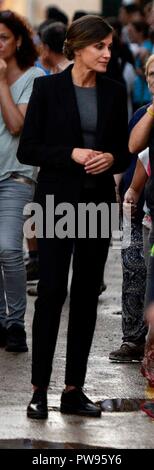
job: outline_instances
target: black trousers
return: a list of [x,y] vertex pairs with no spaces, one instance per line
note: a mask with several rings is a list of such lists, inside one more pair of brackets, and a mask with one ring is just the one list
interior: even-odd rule
[[54,353],[56,345],[62,307],[67,294],[67,287],[70,262],[72,253],[73,253],[73,270],[70,297],[69,320],[68,325],[65,382],[68,385],[83,386],[85,378],[88,358],[94,332],[96,320],[98,296],[105,263],[109,246],[110,238],[102,238],[98,237],[93,239],[88,238],[71,240],[67,238],[63,239],[56,238],[50,239],[38,239],[38,244],[40,264],[40,280],[38,286],[38,297],[35,304],[35,310],[32,336],[33,340],[32,355],[32,384],[39,386],[48,386],[50,381]]

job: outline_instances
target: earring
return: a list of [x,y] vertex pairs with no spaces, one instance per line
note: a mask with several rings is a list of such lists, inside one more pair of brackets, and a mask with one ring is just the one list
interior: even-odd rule
[[20,47],[18,44],[16,48],[19,53]]

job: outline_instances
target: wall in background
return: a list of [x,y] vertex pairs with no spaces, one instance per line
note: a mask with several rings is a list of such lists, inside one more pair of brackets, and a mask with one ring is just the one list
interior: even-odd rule
[[50,5],[54,5],[60,8],[65,11],[69,15],[70,20],[75,10],[79,10],[81,9],[86,10],[90,12],[101,12],[102,8],[102,0],[83,0],[68,0],[52,0],[54,1],[48,0],[0,0],[0,4],[1,8],[5,9],[9,8],[16,11],[21,14],[28,16],[29,20],[34,24],[38,23],[44,19],[44,11],[45,7]]

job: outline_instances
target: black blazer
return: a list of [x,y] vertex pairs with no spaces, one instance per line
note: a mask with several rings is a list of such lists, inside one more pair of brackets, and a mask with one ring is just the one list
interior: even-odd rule
[[[84,148],[80,119],[71,73],[72,64],[61,73],[35,79],[32,95],[27,110],[23,131],[20,140],[17,156],[20,162],[26,164],[40,167],[39,181],[50,180],[53,193],[58,192],[61,200],[65,198],[65,192],[76,198],[82,183],[85,173],[84,168],[72,160],[71,155],[73,148],[78,147]],[[111,169],[98,175],[93,176],[96,180],[98,186],[102,191],[105,199],[110,199],[110,191],[114,185],[113,174],[123,172],[130,163],[127,143],[128,141],[127,108],[127,102],[125,88],[120,84],[102,75],[98,74],[97,79],[97,97],[98,115],[96,135],[95,149],[113,153],[115,163]]]

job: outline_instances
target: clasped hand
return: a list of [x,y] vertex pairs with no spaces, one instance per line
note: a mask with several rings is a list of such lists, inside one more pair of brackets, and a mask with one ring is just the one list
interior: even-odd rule
[[72,159],[78,163],[84,166],[85,170],[87,174],[91,174],[93,175],[101,173],[107,170],[113,165],[114,159],[113,155],[111,153],[92,150],[90,149],[83,149],[75,148],[72,153]]

